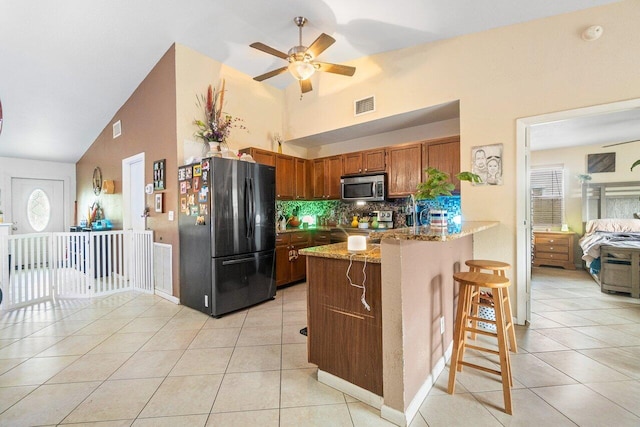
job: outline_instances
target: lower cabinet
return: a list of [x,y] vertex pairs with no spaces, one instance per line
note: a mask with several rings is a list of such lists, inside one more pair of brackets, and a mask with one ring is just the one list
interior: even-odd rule
[[316,365],[322,370],[367,390],[379,396],[383,396],[382,349],[381,264],[369,263],[364,266],[363,262],[355,261],[349,273],[354,283],[363,283],[365,279],[363,269],[366,274],[366,300],[370,306],[370,310],[366,309],[361,302],[362,290],[351,286],[345,281],[345,274],[350,265],[348,260],[324,258],[308,256],[309,275],[308,282],[308,361]]
[[309,231],[299,231],[294,232],[277,234],[276,239],[276,286],[282,286],[291,283],[306,279],[306,257],[299,254],[299,250],[310,246],[311,241]]

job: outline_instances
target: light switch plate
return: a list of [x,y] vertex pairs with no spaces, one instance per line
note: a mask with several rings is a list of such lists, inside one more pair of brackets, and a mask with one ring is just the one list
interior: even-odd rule
[[168,213],[168,217],[169,221],[174,221],[174,211],[169,211]]

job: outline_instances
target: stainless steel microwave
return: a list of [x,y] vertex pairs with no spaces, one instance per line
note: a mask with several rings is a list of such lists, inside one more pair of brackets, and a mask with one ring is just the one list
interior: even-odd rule
[[341,198],[345,201],[384,201],[386,197],[386,190],[387,176],[384,174],[345,176],[341,177]]

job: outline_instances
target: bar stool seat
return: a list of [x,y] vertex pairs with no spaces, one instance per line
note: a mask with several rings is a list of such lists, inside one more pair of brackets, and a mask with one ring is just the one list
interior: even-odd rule
[[[510,264],[499,261],[478,259],[466,260],[465,264],[469,267],[470,271],[474,272],[490,271],[494,274],[504,277],[506,277],[506,270],[511,268]],[[508,328],[508,334],[510,350],[515,353],[517,353],[517,343],[515,333],[515,329],[511,321],[512,317],[512,312],[511,305],[510,302],[506,308],[505,306],[505,317],[510,320]],[[480,292],[476,292],[473,296],[475,304],[480,303]],[[508,287],[503,291],[508,299],[508,292]],[[470,338],[475,339],[476,336],[473,332]],[[477,322],[473,321],[473,326],[477,325]],[[477,310],[472,313],[477,314]]]
[[[508,294],[503,293],[510,285],[510,280],[503,276],[478,272],[458,272],[453,275],[454,280],[460,284],[460,289],[457,307],[456,320],[454,325],[453,350],[450,368],[448,388],[448,394],[454,394],[456,373],[462,370],[463,366],[474,368],[500,376],[502,384],[505,409],[506,414],[512,414],[511,390],[512,380],[509,351],[507,347],[507,326],[512,323],[512,319],[506,317],[505,307],[510,304]],[[479,318],[473,315],[472,306],[475,302],[473,298],[474,291],[480,293],[480,288],[487,288],[491,289],[493,305],[496,316],[495,321]],[[494,369],[464,361],[464,353],[467,348],[485,352],[499,356],[500,371]],[[467,332],[479,334],[496,338],[498,351],[479,345],[467,343]],[[495,323],[496,332],[480,329],[470,322],[475,320],[490,323]],[[482,305],[491,305],[480,303]]]
[[504,262],[491,260],[479,260],[473,259],[465,261],[465,264],[470,267],[470,271],[476,271],[487,270],[491,271],[495,274],[505,276],[505,270],[511,268],[510,264]]

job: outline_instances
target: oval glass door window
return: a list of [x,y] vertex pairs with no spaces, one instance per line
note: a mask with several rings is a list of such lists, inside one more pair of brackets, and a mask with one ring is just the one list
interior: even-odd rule
[[49,223],[51,216],[51,207],[49,199],[44,191],[40,189],[35,189],[28,198],[27,207],[27,215],[30,226],[37,232],[43,231]]

